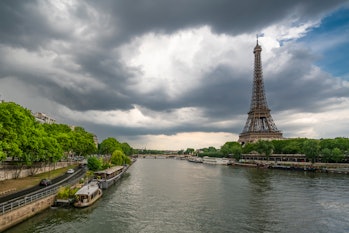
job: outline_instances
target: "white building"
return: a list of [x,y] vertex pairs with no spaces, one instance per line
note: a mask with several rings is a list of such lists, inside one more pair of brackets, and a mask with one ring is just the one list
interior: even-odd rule
[[45,114],[40,112],[37,112],[32,115],[37,119],[35,120],[37,120],[42,123],[46,123],[51,124],[56,123],[56,120],[50,117]]

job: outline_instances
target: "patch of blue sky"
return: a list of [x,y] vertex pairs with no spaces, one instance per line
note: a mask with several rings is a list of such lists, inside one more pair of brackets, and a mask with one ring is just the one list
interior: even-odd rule
[[320,67],[325,71],[331,73],[333,76],[349,80],[349,8],[341,8],[324,18],[319,26],[314,28],[308,32],[305,36],[299,39],[298,41],[304,43],[317,54],[319,55],[319,59],[317,60],[316,65]]

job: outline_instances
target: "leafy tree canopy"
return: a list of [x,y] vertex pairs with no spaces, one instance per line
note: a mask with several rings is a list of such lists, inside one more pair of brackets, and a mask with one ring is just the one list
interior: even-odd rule
[[316,159],[319,155],[320,148],[319,141],[314,139],[309,139],[305,141],[304,140],[303,146],[303,150],[306,157],[314,163]]
[[116,140],[115,138],[110,137],[102,141],[99,146],[99,153],[107,155],[107,154],[111,155],[115,150],[122,150],[122,148],[121,143]]
[[94,156],[92,156],[87,159],[87,166],[89,170],[93,171],[97,171],[101,169],[102,167],[102,160]]
[[111,158],[110,160],[113,165],[121,165],[130,164],[131,162],[130,158],[123,153],[123,151],[119,150],[115,150],[112,154]]

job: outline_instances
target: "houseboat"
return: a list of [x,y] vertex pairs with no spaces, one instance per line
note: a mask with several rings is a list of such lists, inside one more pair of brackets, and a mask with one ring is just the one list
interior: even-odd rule
[[94,178],[93,180],[98,182],[100,188],[105,189],[109,188],[112,184],[116,183],[120,178],[126,171],[128,169],[128,165],[124,165],[126,166],[116,166],[100,171],[94,172]]
[[99,199],[102,195],[102,191],[99,187],[97,182],[90,182],[90,183],[84,186],[76,192],[76,201],[74,202],[74,206],[80,208],[87,207],[91,205]]

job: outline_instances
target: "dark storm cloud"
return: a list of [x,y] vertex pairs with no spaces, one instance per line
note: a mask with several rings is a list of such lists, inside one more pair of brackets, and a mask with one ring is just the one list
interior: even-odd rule
[[[238,73],[229,67],[221,65],[217,67],[209,73],[207,73],[201,82],[201,85],[197,86],[196,90],[189,93],[178,100],[184,106],[186,102],[190,106],[196,106],[205,109],[207,116],[217,119],[227,118],[227,116],[237,115],[246,113],[248,111],[248,107],[252,82],[252,71],[246,71],[246,73]],[[247,79],[244,77],[250,77]]]
[[115,18],[116,26],[126,38],[132,36],[144,33],[150,31],[159,31],[167,33],[184,28],[205,25],[210,25],[217,33],[235,34],[251,32],[258,32],[261,28],[290,16],[292,14],[300,17],[301,19],[306,20],[320,14],[346,1],[340,0],[329,1],[323,0],[311,0],[307,1],[301,0],[287,0],[283,1],[275,0],[260,1],[250,0],[239,1],[229,0],[204,1],[200,0],[180,0],[176,1],[168,0],[143,0],[133,1],[123,0],[115,1],[109,0],[102,3],[94,1],[88,1],[94,6],[111,15]]
[[0,44],[7,45],[14,47],[22,47],[30,50],[39,49],[37,48],[52,39],[66,39],[70,35],[66,33],[68,32],[60,31],[48,24],[48,21],[45,15],[43,15],[39,8],[37,1],[8,0],[4,0],[0,2]]
[[239,125],[238,126],[234,125],[229,125],[224,127],[220,127],[214,126],[207,124],[200,124],[197,122],[187,123],[172,127],[156,128],[150,128],[145,126],[143,127],[133,127],[117,126],[109,125],[107,121],[105,124],[95,124],[79,122],[77,120],[76,124],[81,125],[86,129],[98,135],[100,139],[104,139],[110,135],[115,135],[117,132],[117,137],[127,136],[148,135],[157,135],[161,134],[168,135],[174,135],[179,132],[183,133],[184,132],[228,132],[226,133],[235,132],[240,132],[243,126]]

